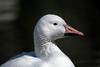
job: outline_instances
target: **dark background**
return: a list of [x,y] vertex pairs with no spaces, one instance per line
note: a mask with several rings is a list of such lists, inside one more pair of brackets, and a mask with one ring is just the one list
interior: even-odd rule
[[[62,17],[68,24],[81,31],[86,35],[83,37],[70,37],[65,39],[61,39],[56,41],[59,45],[58,45],[64,53],[66,53],[71,59],[75,65],[77,67],[99,67],[100,65],[100,48],[99,43],[100,37],[99,39],[100,34],[99,31],[100,13],[99,1],[97,0],[18,0],[20,1],[14,0],[0,0],[0,64],[4,63],[6,61],[10,58],[22,52],[26,52],[29,51],[34,50],[33,35],[33,30],[36,23],[39,18],[46,14],[56,14]],[[62,44],[64,45],[61,45]]]

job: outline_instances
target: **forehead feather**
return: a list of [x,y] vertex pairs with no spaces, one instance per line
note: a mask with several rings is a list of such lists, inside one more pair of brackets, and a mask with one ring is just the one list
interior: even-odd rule
[[49,14],[44,16],[40,19],[42,20],[51,21],[64,21],[62,18],[56,15]]

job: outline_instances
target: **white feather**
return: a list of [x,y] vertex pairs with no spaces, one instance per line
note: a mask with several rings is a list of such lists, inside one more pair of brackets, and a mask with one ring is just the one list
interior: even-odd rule
[[[54,42],[54,40],[59,39],[57,38],[62,38],[64,34],[65,28],[64,30],[63,24],[66,24],[64,20],[58,16],[56,15],[52,15],[48,14],[50,15],[46,15],[41,18],[38,22],[35,28],[34,33],[34,38],[35,50],[35,54],[34,56],[34,52],[28,52],[30,53],[25,52],[18,55],[12,58],[8,61],[0,66],[1,67],[74,67],[74,65],[70,59],[58,48]],[[55,23],[59,24],[56,27],[52,24]]]

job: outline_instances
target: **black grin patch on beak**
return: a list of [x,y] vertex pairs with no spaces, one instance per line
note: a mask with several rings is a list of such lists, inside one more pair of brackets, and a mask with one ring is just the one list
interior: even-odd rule
[[65,33],[64,36],[80,36],[80,35],[73,33]]

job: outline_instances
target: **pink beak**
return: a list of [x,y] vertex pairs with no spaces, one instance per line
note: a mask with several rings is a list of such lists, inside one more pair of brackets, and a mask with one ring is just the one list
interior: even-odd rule
[[64,25],[65,29],[65,37],[66,35],[69,36],[69,35],[72,36],[83,36],[85,35],[81,32],[75,29],[70,26],[66,25]]

